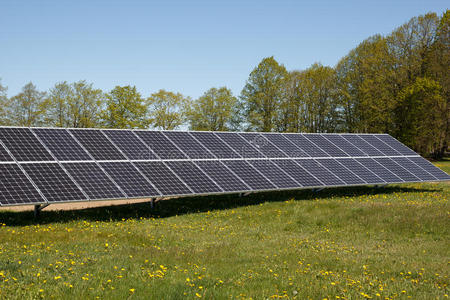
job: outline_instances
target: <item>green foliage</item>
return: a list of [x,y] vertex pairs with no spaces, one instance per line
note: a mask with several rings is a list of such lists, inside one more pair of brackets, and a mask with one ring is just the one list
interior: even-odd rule
[[190,100],[179,93],[175,93],[163,90],[159,90],[157,93],[153,93],[147,100],[147,103],[149,107],[150,122],[153,127],[165,130],[171,130],[177,128],[184,123],[185,119],[185,114],[186,108]]
[[401,91],[397,110],[398,124],[403,125],[399,129],[398,135],[403,142],[422,153],[433,153],[441,149],[445,140],[446,128],[447,102],[443,99],[440,84],[431,79],[418,77],[414,83],[410,86]]
[[63,82],[58,83],[49,91],[49,95],[46,101],[47,108],[46,115],[46,123],[55,126],[79,128],[98,127],[100,126],[100,112],[102,111],[105,101],[103,93],[100,89],[94,89],[92,84],[90,84],[85,81],[80,81],[70,84]]
[[22,92],[15,96],[10,99],[10,106],[8,110],[8,114],[12,124],[22,126],[40,126],[44,124],[44,115],[47,108],[47,104],[45,98],[46,93],[38,91],[35,85],[30,82],[22,88]]
[[123,86],[125,87],[117,86],[106,95],[106,108],[102,113],[105,126],[109,128],[145,128],[148,126],[149,122],[147,118],[147,107],[144,102],[144,100],[137,91],[135,86]]
[[8,111],[10,107],[10,101],[8,97],[7,96],[7,87],[6,87],[1,84],[1,77],[0,79],[0,125],[9,125],[10,123],[8,112]]
[[193,101],[187,109],[187,118],[188,118],[191,130],[227,131],[232,127],[231,122],[232,116],[237,103],[237,98],[233,96],[231,90],[224,87],[219,88],[212,88],[207,91],[200,97],[197,100]]
[[284,97],[284,88],[288,77],[288,73],[285,67],[281,65],[272,57],[268,57],[263,59],[255,69],[250,74],[246,84],[241,93],[241,100],[243,104],[243,113],[246,123],[248,123],[247,129],[259,131],[271,131],[275,130],[279,117],[279,109]]

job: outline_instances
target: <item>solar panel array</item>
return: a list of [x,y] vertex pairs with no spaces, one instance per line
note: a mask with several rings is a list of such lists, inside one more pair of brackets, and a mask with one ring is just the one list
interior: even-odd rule
[[178,196],[249,192],[288,189],[317,188],[345,186],[450,180],[450,176],[389,135],[385,134],[324,134],[204,132],[40,128],[0,127],[0,205],[40,204],[111,199]]

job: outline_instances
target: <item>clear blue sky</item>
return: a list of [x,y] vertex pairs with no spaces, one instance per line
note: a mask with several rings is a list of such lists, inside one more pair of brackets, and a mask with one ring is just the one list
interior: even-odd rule
[[136,85],[144,97],[160,89],[176,91],[192,97],[197,97],[211,87],[226,86],[232,89],[235,94],[239,94],[249,74],[262,58],[272,55],[289,70],[305,68],[315,62],[332,65],[364,39],[376,33],[386,34],[412,17],[431,11],[441,14],[449,6],[447,1],[422,0],[396,1],[253,1],[143,1],[131,0],[127,1],[43,0],[0,0],[0,76],[3,84],[9,87],[8,96],[18,93],[23,85],[30,81],[45,91],[57,82],[66,80],[70,82],[84,79],[107,92],[116,85]]

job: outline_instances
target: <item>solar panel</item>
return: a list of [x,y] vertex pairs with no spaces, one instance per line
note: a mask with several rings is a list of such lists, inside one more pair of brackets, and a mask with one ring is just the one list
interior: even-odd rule
[[293,143],[286,138],[286,135],[277,133],[262,133],[262,135],[266,138],[272,143],[276,145],[285,153],[290,157],[309,157],[309,155],[307,154]]
[[365,184],[366,182],[356,175],[351,171],[334,159],[318,159],[317,162],[318,162],[324,167],[335,175],[341,180],[350,185],[355,184]]
[[215,133],[211,132],[191,132],[192,135],[205,147],[219,159],[230,158],[241,158],[241,156],[220,139]]
[[316,145],[306,138],[304,135],[300,134],[285,134],[285,137],[299,148],[305,152],[308,156],[315,157],[329,157],[329,155],[316,146]]
[[30,163],[21,165],[48,201],[49,202],[85,201],[88,200],[87,198],[68,175],[64,171],[59,164],[55,163]]
[[186,159],[187,157],[165,136],[161,132],[155,131],[134,131],[161,159]]
[[[420,179],[426,181],[432,181],[437,179],[432,175],[406,157],[394,157],[396,158],[391,158],[393,161],[405,168]],[[433,168],[435,168],[434,165]]]
[[380,184],[387,183],[369,169],[365,167],[357,161],[354,159],[347,158],[343,158],[341,159],[337,159],[337,161],[353,172],[353,173],[357,175],[362,179],[369,184]]
[[386,134],[376,134],[375,137],[376,137],[393,149],[400,153],[404,155],[418,155],[418,154],[391,136]]
[[1,128],[0,133],[0,139],[6,147],[11,153],[17,161],[54,161],[54,159],[51,155],[33,134],[29,128],[17,128],[7,127],[5,128]]
[[3,146],[3,145],[0,144],[0,161],[6,162],[9,161],[13,161],[12,157],[11,157]]
[[341,185],[345,185],[345,182],[340,179],[328,170],[321,165],[316,161],[312,159],[296,159],[298,160],[294,160],[305,169],[306,169],[313,175],[323,183],[326,185],[334,186]]
[[208,175],[225,191],[229,192],[233,192],[246,191],[250,189],[247,185],[234,174],[221,162],[217,160],[210,161],[196,161],[195,164],[199,167]]
[[401,166],[394,162],[392,159],[388,158],[374,158],[375,162],[376,161],[387,169],[402,179],[402,180],[407,182],[410,181],[414,182],[415,181],[420,181],[420,179]]
[[171,170],[181,178],[194,192],[199,194],[212,193],[217,193],[222,192],[221,188],[218,186],[204,173],[192,162],[188,161],[169,161],[167,163]]
[[189,132],[173,131],[167,131],[163,133],[167,137],[176,145],[191,159],[201,159],[216,158],[192,136],[191,136]]
[[0,205],[7,205],[30,204],[46,203],[45,201],[33,185],[19,167],[18,165],[14,164],[0,164]]
[[402,182],[404,181],[386,168],[371,158],[356,158],[355,160],[364,166],[368,169],[386,182],[391,183],[397,183]]
[[269,160],[250,160],[249,163],[279,188],[297,188],[302,186],[294,180],[291,176],[286,173],[276,165]]
[[369,156],[383,156],[384,154],[378,150],[373,146],[357,135],[351,134],[343,134],[342,137],[344,139],[351,143],[354,146],[360,150],[364,153]]
[[255,169],[246,161],[242,160],[228,160],[222,162],[227,166],[238,176],[249,186],[254,190],[271,190],[277,187],[274,185],[262,175]]
[[262,135],[258,133],[240,133],[240,135],[250,143],[253,147],[257,149],[267,157],[272,158],[288,157],[280,150],[280,149],[273,144],[266,138]]
[[308,187],[314,187],[325,185],[322,183],[309,172],[305,169],[296,163],[292,160],[278,159],[280,160],[271,160],[276,164],[299,183],[303,186]]
[[154,153],[139,139],[137,135],[133,132],[129,130],[103,130],[103,133],[107,135],[110,140],[126,155],[128,159],[133,160],[153,160],[158,159]]
[[375,148],[380,151],[383,155],[388,156],[398,156],[402,154],[400,153],[389,146],[377,138],[376,136],[368,134],[362,134],[358,136]]
[[150,162],[138,162],[134,164],[154,185],[162,194],[167,196],[180,195],[192,194],[189,188],[162,162],[156,161],[152,161]]
[[74,139],[69,133],[66,129],[54,129],[34,128],[32,130],[57,159],[61,161],[80,161],[93,160],[87,153]]
[[226,132],[217,132],[216,135],[226,143],[230,147],[242,157],[247,158],[261,158],[265,156],[250,144],[242,137],[236,133]]
[[355,146],[343,138],[342,135],[332,134],[326,134],[328,135],[324,135],[324,138],[331,142],[338,147],[347,154],[352,157],[367,156],[364,152],[360,150]]
[[146,197],[157,197],[161,195],[146,179],[134,166],[131,162],[102,162],[100,164],[116,183],[126,194],[129,198]]
[[323,136],[324,135],[316,134],[306,134],[305,137],[325,152],[330,156],[335,157],[344,157],[348,156],[347,154],[337,147]]
[[120,152],[108,139],[100,130],[96,130],[88,129],[90,130],[82,129],[70,129],[70,131],[89,153],[97,160],[127,160]]
[[311,188],[371,184],[382,184],[446,180],[450,180],[450,175],[437,168],[391,136],[383,134],[298,134],[215,132],[184,132],[129,130],[62,129],[0,127],[0,205],[35,204],[111,199],[177,196],[251,192],[281,189]]
[[446,173],[440,169],[436,167],[428,161],[421,157],[409,157],[408,159],[410,160],[435,177],[439,180],[450,180],[450,175]]
[[126,194],[125,196],[110,179],[95,162],[85,162],[83,163],[63,163],[63,167],[67,170],[72,177],[89,197],[92,200],[107,199],[126,198]]

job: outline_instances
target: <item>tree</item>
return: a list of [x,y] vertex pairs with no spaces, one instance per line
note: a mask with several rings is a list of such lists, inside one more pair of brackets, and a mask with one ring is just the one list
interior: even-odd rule
[[11,124],[21,126],[40,126],[44,124],[43,120],[44,121],[43,117],[46,109],[45,92],[38,91],[36,87],[31,82],[22,87],[22,92],[15,96],[11,98],[10,109],[9,111],[10,115]]
[[290,82],[291,88],[289,105],[292,116],[291,117],[292,121],[290,122],[289,127],[309,132],[335,132],[339,121],[337,108],[338,106],[335,100],[335,72],[333,68],[324,66],[316,63],[309,68],[303,71],[294,73]]
[[60,127],[68,127],[72,125],[70,117],[70,104],[72,103],[74,95],[73,86],[64,81],[62,82],[56,83],[54,87],[49,90],[47,101],[46,123],[51,126]]
[[153,127],[165,130],[170,130],[175,129],[184,123],[185,119],[185,112],[187,104],[190,98],[185,98],[181,93],[175,93],[163,90],[159,90],[157,93],[153,93],[147,100],[147,104],[149,108],[150,123]]
[[247,129],[261,131],[273,131],[276,127],[279,116],[279,109],[284,93],[283,91],[288,74],[284,66],[279,64],[273,57],[269,57],[263,59],[255,69],[251,72],[247,81],[241,93],[241,98],[245,120],[248,124]]
[[438,82],[431,79],[418,77],[412,85],[404,89],[399,95],[399,103],[397,115],[400,120],[397,121],[401,126],[399,132],[399,138],[406,144],[422,153],[430,153],[438,157],[442,154],[440,152],[446,140],[447,112],[447,101],[441,96],[441,87]]
[[225,87],[219,88],[212,88],[207,91],[200,97],[192,103],[187,112],[187,116],[189,121],[191,130],[200,130],[223,131],[229,131],[232,126],[230,122],[237,102],[237,98],[233,96],[231,91]]
[[139,92],[137,92],[136,87],[126,86],[123,87],[117,86],[106,95],[106,108],[102,113],[105,126],[111,128],[146,128],[148,125],[147,112],[147,108]]
[[9,125],[10,123],[9,117],[10,101],[8,97],[7,96],[7,87],[3,86],[1,83],[1,77],[0,79],[0,125]]

